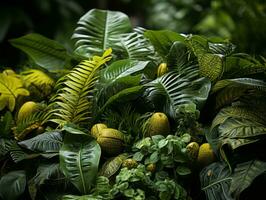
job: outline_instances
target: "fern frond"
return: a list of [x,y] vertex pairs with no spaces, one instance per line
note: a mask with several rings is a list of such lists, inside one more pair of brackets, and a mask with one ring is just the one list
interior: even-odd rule
[[56,108],[52,111],[52,115],[50,120],[60,125],[67,123],[74,123],[78,124],[83,123],[87,120],[90,119],[92,102],[91,98],[91,94],[93,91],[95,83],[98,78],[97,73],[99,68],[104,64],[111,59],[111,54],[112,50],[108,49],[101,57],[95,56],[90,60],[84,60],[66,75],[63,82],[60,80],[59,84],[64,87],[60,88],[54,98],[54,102],[50,105],[54,105]]
[[22,96],[27,96],[29,95],[29,91],[24,88],[23,89],[23,84],[21,79],[17,76],[13,74],[5,73],[5,71],[2,73],[0,73],[0,110],[2,110],[7,106],[11,112],[12,111],[13,111],[15,107],[17,97],[21,95]]

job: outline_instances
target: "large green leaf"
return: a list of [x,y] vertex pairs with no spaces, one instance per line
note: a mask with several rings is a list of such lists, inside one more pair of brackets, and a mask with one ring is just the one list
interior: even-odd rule
[[179,74],[175,72],[171,72],[164,75],[145,85],[146,89],[144,93],[144,97],[148,100],[149,103],[158,109],[162,110],[170,116],[175,118],[175,113],[178,106],[184,104],[195,103],[199,109],[200,109],[203,104],[206,100],[208,96],[210,89],[211,85],[208,79],[202,78],[198,78],[198,71],[192,67],[185,69],[187,73],[183,72],[183,74]]
[[[218,156],[220,154],[223,159],[230,164],[228,159],[233,157],[233,150],[246,146],[259,141],[261,139],[266,137],[266,124],[264,118],[261,116],[265,114],[260,111],[261,110],[243,105],[241,106],[233,106],[226,108],[222,109],[217,115],[213,121],[210,131],[206,135],[207,140],[211,144],[213,149]],[[238,158],[241,159],[241,157]]]
[[181,41],[179,42],[184,42],[185,40],[185,36],[183,36],[177,33],[167,30],[155,31],[151,30],[147,30],[144,34],[150,41],[154,47],[155,49],[159,54],[165,61],[167,60],[167,56],[170,49],[174,42]]
[[216,101],[215,102],[215,109],[219,109],[225,106],[229,105],[233,102],[238,100],[243,97],[247,98],[247,96],[250,96],[250,98],[255,98],[254,94],[255,95],[256,95],[262,92],[266,93],[266,83],[263,81],[255,79],[249,78],[239,78],[235,79],[226,79],[218,81],[213,87],[211,91],[212,95],[214,95]]
[[104,198],[100,196],[86,195],[81,196],[71,195],[66,195],[62,197],[62,200],[104,200]]
[[143,61],[152,60],[156,62],[158,60],[158,56],[155,55],[155,52],[153,47],[148,40],[144,37],[143,33],[145,30],[138,28],[132,33],[128,33],[123,35],[119,42],[119,46],[121,46],[121,48],[117,49],[117,57],[125,59],[125,58],[133,60],[139,60]]
[[241,193],[242,192],[247,188],[250,186],[254,179],[266,171],[266,162],[264,162],[257,160],[252,160],[247,162],[238,164],[236,167],[232,176],[232,182],[230,188],[230,192],[234,198],[238,199]]
[[53,131],[49,132],[46,132],[30,139],[19,142],[19,145],[25,148],[35,151],[47,153],[59,152],[59,150],[63,143],[63,140],[62,135],[60,131]]
[[13,39],[10,41],[12,45],[20,49],[29,55],[35,62],[37,64],[46,69],[50,71],[58,70],[62,70],[71,66],[70,63],[71,57],[67,52],[64,46],[55,41],[38,34],[33,33],[21,37],[19,38]]
[[1,199],[11,200],[15,200],[19,198],[19,196],[23,194],[25,190],[26,186],[26,175],[25,171],[21,170],[17,170],[19,171],[12,171],[4,175],[0,180],[0,195]]
[[228,166],[224,163],[219,162],[215,162],[208,166],[203,169],[200,173],[201,187],[204,192],[205,192],[207,200],[233,200],[229,192],[230,187],[232,180],[232,178]]
[[239,53],[237,53],[230,56],[225,59],[225,70],[223,76],[223,78],[229,79],[230,78],[252,77],[254,77],[255,78],[257,74],[264,74],[266,71],[266,66],[265,62],[263,63],[257,59],[247,54]]
[[64,143],[60,150],[60,168],[64,174],[75,186],[82,194],[88,194],[95,181],[97,175],[98,169],[101,153],[101,149],[97,142],[88,136],[80,135],[67,134],[65,138]]
[[113,82],[120,78],[137,73],[141,72],[142,71],[148,66],[149,62],[150,61],[139,61],[127,59],[123,60],[121,60],[114,62],[104,70],[100,79],[101,81],[106,82]]
[[92,55],[100,55],[107,49],[111,47],[116,50],[117,44],[121,38],[122,34],[130,32],[132,30],[130,21],[128,17],[124,14],[120,12],[103,10],[96,9],[92,9],[83,16],[80,19],[78,23],[78,27],[76,28],[72,37],[75,41],[75,48],[76,46],[75,52],[80,55],[88,57]]

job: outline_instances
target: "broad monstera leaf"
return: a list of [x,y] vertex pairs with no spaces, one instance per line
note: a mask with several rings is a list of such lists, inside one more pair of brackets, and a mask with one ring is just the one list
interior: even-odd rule
[[16,75],[12,74],[10,75],[6,74],[3,72],[4,73],[0,73],[0,110],[3,110],[6,106],[11,111],[13,111],[15,107],[16,101],[16,99],[20,96],[27,96],[29,95],[29,91],[24,88],[23,87],[23,83],[21,79]]

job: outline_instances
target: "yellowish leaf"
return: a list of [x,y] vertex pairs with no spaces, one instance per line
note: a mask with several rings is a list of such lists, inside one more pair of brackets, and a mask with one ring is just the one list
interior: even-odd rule
[[21,79],[17,76],[11,73],[12,74],[6,73],[0,73],[0,110],[2,110],[7,106],[11,112],[12,111],[13,111],[15,106],[16,100],[17,97],[21,95],[22,96],[27,96],[29,95],[29,91],[23,88],[23,84]]

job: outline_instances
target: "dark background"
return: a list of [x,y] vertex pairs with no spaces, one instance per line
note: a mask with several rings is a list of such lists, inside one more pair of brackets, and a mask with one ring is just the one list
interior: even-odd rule
[[123,12],[130,16],[134,26],[142,26],[149,29],[168,29],[183,33],[188,33],[203,34],[209,36],[227,38],[237,45],[237,51],[266,56],[266,1],[262,0],[194,0],[108,0],[24,0],[0,0],[0,67],[12,67],[22,63],[26,56],[18,50],[11,46],[7,40],[19,37],[32,32],[38,33],[50,38],[58,41],[70,49],[73,47],[70,38],[79,18],[89,10],[93,8],[116,10]]

